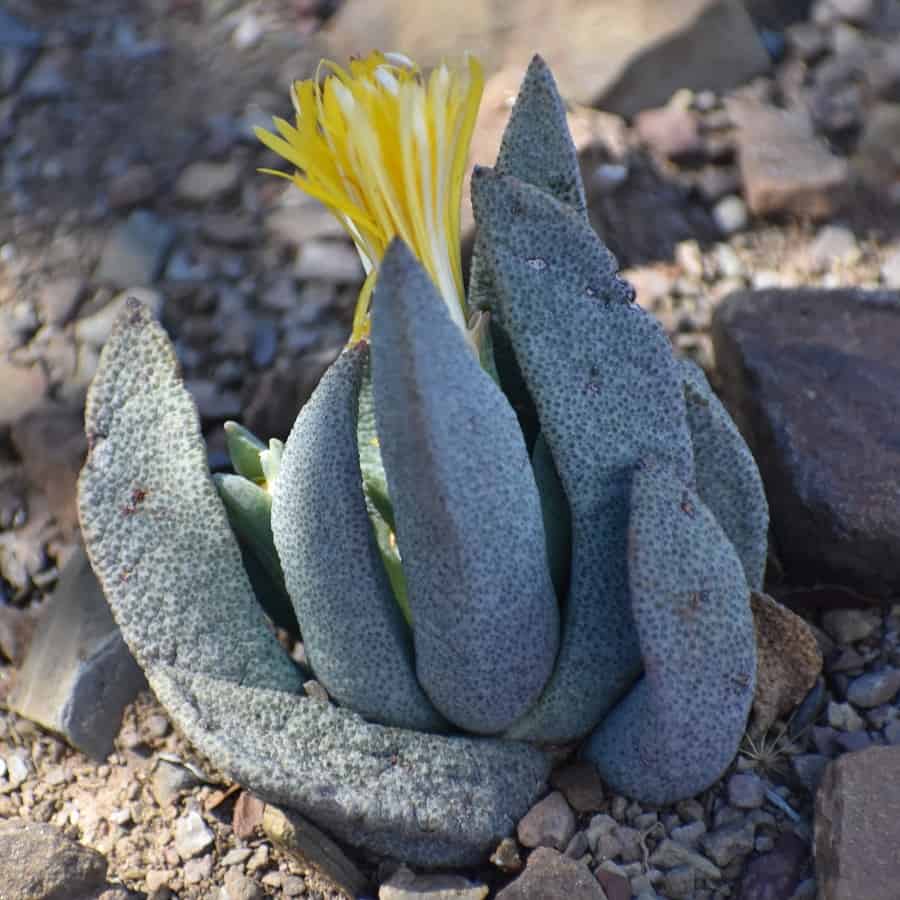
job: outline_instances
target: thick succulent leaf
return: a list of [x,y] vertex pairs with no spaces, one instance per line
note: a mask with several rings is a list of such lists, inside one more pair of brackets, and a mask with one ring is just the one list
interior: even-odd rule
[[79,484],[79,506],[86,546],[124,636],[164,707],[193,745],[227,777],[269,801],[288,804],[355,846],[422,866],[475,865],[515,826],[544,788],[550,765],[542,753],[524,744],[434,736],[369,724],[353,713],[303,695],[301,674],[275,639],[245,580],[234,536],[208,473],[206,451],[193,405],[178,376],[175,355],[165,335],[142,306],[130,302],[104,350],[88,399],[87,428],[91,450]]
[[434,710],[415,678],[411,635],[393,594],[366,508],[357,444],[358,396],[368,353],[365,343],[344,352],[326,372],[309,401],[301,409],[286,445],[272,503],[272,529],[290,595],[303,633],[305,651],[314,673],[333,697],[371,721],[424,731],[439,729],[445,724]]
[[636,461],[648,453],[671,457],[686,481],[692,477],[692,455],[679,374],[666,336],[655,319],[633,303],[633,290],[617,277],[615,260],[581,216],[541,191],[518,180],[481,169],[473,177],[473,198],[486,264],[490,269],[502,318],[566,494],[572,516],[572,561],[569,591],[565,606],[562,645],[553,678],[535,708],[507,733],[513,737],[558,742],[585,735],[637,677],[641,666],[637,636],[631,614],[625,559],[630,473]]
[[89,454],[79,480],[79,511],[86,548],[126,642],[155,690],[160,667],[178,670],[185,677],[201,674],[244,686],[300,692],[301,674],[277,641],[253,593],[241,562],[241,554],[207,467],[207,458],[196,409],[180,378],[174,351],[165,333],[144,306],[129,299],[105,347],[87,399],[86,420]]
[[768,507],[762,480],[751,452],[732,419],[711,388],[702,369],[692,361],[685,359],[680,362],[683,379],[687,419],[693,444],[697,490],[707,507],[713,512],[741,558],[749,586],[753,591],[761,591],[764,579],[768,544]]
[[[568,130],[565,105],[559,94],[551,72],[542,58],[536,55],[530,63],[506,127],[496,163],[496,172],[510,175],[547,192],[588,220],[585,195],[575,148]],[[496,370],[503,390],[517,414],[530,453],[539,429],[536,413],[500,318],[501,310],[494,297],[495,291],[488,268],[483,263],[479,236],[477,232],[471,267],[468,295],[469,308],[487,310],[492,314],[490,326]]]
[[367,508],[381,555],[395,598],[408,625],[412,628],[412,618],[404,574],[394,531],[371,504],[367,502]]
[[402,243],[395,240],[386,253],[375,290],[372,313],[372,367],[377,429],[397,526],[397,537],[407,582],[414,627],[418,679],[437,708],[455,724],[472,732],[492,733],[502,729],[534,702],[550,674],[558,643],[558,612],[547,564],[539,498],[525,447],[515,416],[496,384],[481,368],[461,330],[455,326],[428,275]]
[[[231,527],[238,539],[244,565],[258,600],[275,624],[298,636],[299,628],[286,588],[271,529],[271,495],[258,485],[237,474],[213,474],[213,481],[226,509]],[[258,565],[247,563],[252,558]]]
[[229,456],[235,472],[247,479],[256,482],[261,482],[264,477],[263,469],[260,461],[260,453],[267,449],[265,443],[244,427],[233,421],[227,421],[224,425],[224,429]]
[[583,749],[583,755],[597,766],[603,779],[614,789],[647,804],[662,805],[695,795],[713,783],[729,765],[737,752],[754,696],[756,665],[755,637],[749,590],[740,559],[714,516],[669,461],[647,460],[635,471],[631,494],[631,518],[629,528],[629,572],[633,606],[646,674],[597,729]]
[[538,435],[532,454],[532,466],[540,497],[550,573],[558,599],[563,602],[567,594],[571,561],[571,512],[549,448],[544,437]]

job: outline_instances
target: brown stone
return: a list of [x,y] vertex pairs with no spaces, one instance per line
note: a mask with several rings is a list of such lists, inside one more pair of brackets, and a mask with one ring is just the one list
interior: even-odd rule
[[584,761],[577,761],[557,769],[551,774],[550,783],[557,790],[562,792],[571,807],[578,813],[596,812],[602,808],[605,798],[603,783],[597,770],[591,763]]
[[738,900],[787,900],[793,896],[795,889],[799,883],[810,851],[806,844],[798,836],[791,832],[781,834],[772,850],[751,859],[742,876]]
[[254,836],[258,827],[262,826],[265,802],[244,790],[236,801],[233,813],[232,826],[236,836],[242,840],[248,840]]
[[529,848],[544,846],[554,847],[558,850],[564,850],[575,832],[575,816],[562,793],[558,791],[554,791],[533,806],[518,824],[517,834],[520,844]]
[[44,397],[49,385],[49,379],[42,365],[38,364],[26,365],[18,365],[8,358],[0,357],[0,414],[0,427],[12,424],[38,407],[44,402]]
[[895,484],[900,466],[897,423],[900,376],[896,349],[900,342],[900,293],[887,291],[792,289],[738,292],[725,299],[713,315],[712,332],[723,397],[753,451],[765,484],[776,553],[791,584],[839,584],[873,596],[892,596],[900,590],[900,503],[885,486]]
[[859,141],[854,159],[854,167],[864,182],[872,189],[878,191],[894,185],[900,185],[900,103],[881,103],[874,106],[867,114],[864,129]]
[[607,900],[607,896],[600,884],[587,866],[549,848],[539,848],[530,855],[525,871],[497,894],[497,900]]
[[748,206],[757,215],[784,214],[813,219],[828,218],[838,207],[849,178],[849,167],[846,161],[833,155],[815,133],[809,115],[799,108],[785,110],[745,97],[729,98],[727,109],[737,127],[738,158]]
[[724,91],[768,70],[771,63],[740,0],[635,0],[631,2],[567,0],[550,5],[542,0],[522,0],[514,5],[483,0],[435,0],[426,4],[410,4],[403,0],[346,0],[328,27],[328,55],[344,58],[377,47],[399,47],[412,54],[422,67],[434,66],[443,57],[459,57],[467,50],[479,56],[490,74],[510,65],[524,66],[536,51],[549,62],[565,98],[627,116],[667,102],[673,90],[672,72],[677,72],[677,87]]
[[822,668],[822,656],[813,632],[804,620],[766,594],[753,592],[751,598],[757,642],[757,681],[752,713],[751,734],[763,735],[778,718],[787,714],[800,703],[814,684]]
[[703,149],[698,114],[682,104],[671,103],[666,106],[642,111],[635,118],[635,127],[639,137],[655,155],[674,160],[696,157]]
[[900,747],[874,747],[860,752],[847,754],[828,766],[816,797],[815,832],[815,861],[820,900],[895,900],[898,896],[898,848],[900,844]]

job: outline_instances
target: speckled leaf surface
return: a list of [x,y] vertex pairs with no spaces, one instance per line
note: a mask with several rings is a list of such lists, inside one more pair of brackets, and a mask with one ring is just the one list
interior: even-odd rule
[[546,545],[551,576],[558,599],[563,604],[567,593],[571,560],[571,512],[550,451],[545,439],[539,434],[532,452],[532,466],[541,501]]
[[79,512],[87,551],[125,639],[153,686],[156,669],[164,663],[188,674],[202,673],[241,685],[295,691],[301,688],[300,674],[271,631],[243,570],[240,552],[208,470],[206,452],[195,407],[180,378],[174,352],[163,330],[140,303],[129,299],[104,350],[87,399],[86,420],[89,454],[79,480]]
[[87,549],[124,636],[164,707],[186,736],[222,773],[268,800],[290,805],[353,845],[422,866],[477,864],[515,825],[543,789],[550,766],[545,756],[532,747],[508,742],[444,738],[368,724],[356,714],[304,697],[300,674],[272,635],[240,569],[237,547],[209,475],[195,409],[180,380],[174,353],[162,329],[138,303],[129,303],[105,350],[88,398],[87,425],[91,451],[79,484],[80,511]]
[[755,634],[748,589],[740,559],[711,512],[669,461],[647,459],[634,473],[628,543],[629,573],[633,606],[645,669],[644,677],[610,713],[583,748],[582,755],[596,765],[605,781],[615,790],[646,804],[663,805],[697,794],[713,783],[733,760],[745,728],[754,695],[756,665]]
[[686,409],[694,452],[696,485],[699,495],[714,514],[741,558],[750,589],[760,591],[763,585],[768,545],[768,506],[760,474],[750,450],[730,416],[711,388],[702,369],[690,360],[680,360],[680,367],[683,378]]
[[683,479],[692,477],[692,452],[685,417],[681,380],[667,338],[656,320],[633,303],[633,289],[617,277],[617,263],[581,216],[545,193],[516,179],[482,169],[473,176],[473,203],[482,238],[483,258],[493,280],[502,319],[539,416],[542,433],[550,449],[572,512],[572,559],[570,587],[565,606],[562,645],[554,674],[538,705],[508,732],[514,737],[557,742],[585,735],[630,685],[640,670],[640,653],[630,607],[626,563],[629,478],[636,461],[649,452],[672,458]]
[[542,690],[552,668],[558,641],[558,610],[547,564],[539,498],[527,453],[514,413],[493,380],[481,369],[461,330],[453,323],[429,276],[401,242],[394,242],[384,257],[372,304],[372,377],[377,427],[412,611],[418,679],[437,709],[458,726],[477,733],[498,732],[528,708]]
[[243,688],[205,675],[186,679],[179,670],[164,670],[156,677],[156,693],[191,741],[223,771],[267,801],[287,804],[354,846],[421,866],[447,866],[481,864],[502,838],[514,832],[517,823],[544,790],[550,767],[546,755],[523,743],[477,738],[444,737],[369,724],[353,713],[315,700],[299,700],[283,692]]
[[344,352],[326,372],[310,399],[300,412],[286,444],[272,504],[272,527],[290,595],[303,633],[305,651],[314,673],[334,698],[371,721],[426,731],[445,726],[418,684],[414,668],[412,636],[395,599],[366,508],[357,442],[357,418],[359,393],[368,354],[367,345],[361,344]]
[[[543,190],[587,219],[586,200],[575,147],[568,130],[565,105],[559,94],[552,74],[542,58],[536,55],[531,62],[522,83],[503,136],[495,168],[499,174],[510,175]],[[483,263],[480,237],[477,230],[469,283],[468,300],[470,309],[483,309],[492,311],[491,330],[495,364],[503,390],[516,411],[530,452],[539,429],[533,405],[500,318],[502,311],[494,298],[495,291],[489,270]]]

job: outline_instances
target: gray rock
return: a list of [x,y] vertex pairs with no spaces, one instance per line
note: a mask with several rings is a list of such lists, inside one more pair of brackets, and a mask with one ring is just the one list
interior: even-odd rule
[[565,855],[573,859],[579,859],[591,850],[590,849],[586,833],[583,831],[576,831],[567,845],[565,849]]
[[154,213],[140,209],[131,213],[126,221],[113,228],[106,239],[94,280],[122,289],[132,286],[149,286],[157,279],[164,269],[167,256],[175,238],[175,229],[168,223],[158,218]]
[[855,731],[864,728],[864,722],[854,708],[848,703],[838,703],[834,701],[829,701],[827,708],[827,718],[829,725],[833,728],[845,731]]
[[226,872],[224,880],[224,885],[220,894],[220,900],[263,900],[265,892],[259,884],[236,869],[231,869]]
[[3,900],[86,900],[95,896],[106,880],[107,862],[101,854],[67,838],[54,826],[31,822],[21,819],[12,819],[0,823],[0,882]]
[[110,614],[110,610],[83,550],[79,548],[72,555],[49,602],[42,624],[37,630],[9,700],[9,706],[20,715],[59,733],[75,747],[90,756],[102,760],[112,751],[125,707],[147,685]]
[[884,260],[881,267],[881,276],[886,286],[893,289],[900,289],[900,247],[890,253]]
[[575,831],[576,824],[574,814],[562,793],[556,790],[536,804],[523,818],[518,824],[517,831],[519,842],[527,848],[534,848],[539,846],[552,847],[560,851],[565,850]]
[[888,744],[893,745],[900,745],[900,720],[893,720],[884,727],[884,737]]
[[41,32],[4,9],[0,9],[0,48],[39,49],[44,43],[45,37]]
[[224,197],[234,192],[240,182],[241,168],[237,163],[229,161],[221,162],[201,161],[190,163],[175,182],[175,193],[178,198],[186,202],[200,204]]
[[460,875],[442,874],[430,874],[418,875],[405,867],[401,867],[392,877],[379,888],[378,895],[379,900],[484,900],[488,895],[487,885],[472,882]]
[[303,280],[320,280],[343,284],[361,283],[364,275],[362,264],[358,255],[351,245],[344,241],[310,240],[301,245],[294,266],[293,273],[296,278]]
[[689,866],[705,878],[718,881],[722,876],[720,868],[700,853],[676,841],[669,839],[663,839],[651,855],[648,861],[653,865],[665,869],[669,869],[682,865]]
[[741,773],[731,776],[728,783],[728,800],[731,805],[741,809],[752,809],[761,807],[765,799],[766,784],[758,776],[750,773]]
[[871,708],[891,702],[900,689],[900,669],[887,668],[880,671],[863,674],[852,681],[849,686],[847,696],[848,700],[856,706],[864,708]]
[[673,900],[691,900],[694,896],[696,876],[695,870],[687,865],[680,865],[667,871],[663,879],[662,888],[666,895]]
[[877,103],[867,111],[863,132],[859,140],[853,160],[854,168],[866,184],[873,190],[883,191],[886,185],[894,184],[900,174],[900,160],[897,159],[895,151],[900,139],[900,103]]
[[689,847],[695,847],[702,835],[706,833],[707,829],[705,822],[700,820],[673,828],[670,833],[671,839]]
[[746,228],[749,222],[749,214],[746,204],[742,198],[734,193],[718,199],[713,209],[713,219],[724,235],[732,235]]
[[193,810],[176,820],[174,827],[174,847],[183,861],[198,856],[214,844],[215,836],[211,829],[207,826],[199,812]]
[[497,894],[497,900],[590,900],[608,900],[597,879],[583,863],[571,859],[549,848],[542,847],[537,849],[530,855],[525,871]]
[[807,266],[812,272],[821,272],[826,271],[836,263],[848,264],[857,260],[861,252],[855,236],[851,230],[843,226],[835,225],[827,225],[821,229],[807,249],[805,254]]
[[876,610],[850,609],[827,610],[822,617],[822,624],[825,631],[836,641],[840,644],[848,644],[867,639],[876,633],[881,623],[880,615]]
[[869,748],[873,743],[873,738],[865,731],[854,731],[852,732],[842,732],[837,734],[835,742],[838,748],[844,752],[854,752]]
[[150,788],[156,802],[162,809],[166,810],[173,806],[179,795],[183,791],[189,790],[199,785],[201,781],[190,769],[164,759],[159,759],[156,764],[150,782]]
[[739,820],[714,830],[704,835],[701,841],[707,856],[711,858],[720,868],[725,868],[737,858],[745,856],[754,851],[754,827],[752,822]]
[[874,0],[827,0],[838,17],[846,21],[862,24],[870,20],[875,10],[875,5]]
[[[900,373],[895,365],[897,344],[900,339],[900,295],[884,291],[798,289],[739,292],[730,296],[714,312],[712,332],[725,401],[749,442],[766,485],[776,549],[790,579],[799,584],[828,582],[847,586],[873,596],[892,595],[900,588],[900,504],[883,491],[896,468],[892,446],[895,411],[892,398],[900,394]],[[867,464],[847,466],[847,460],[862,460]]]

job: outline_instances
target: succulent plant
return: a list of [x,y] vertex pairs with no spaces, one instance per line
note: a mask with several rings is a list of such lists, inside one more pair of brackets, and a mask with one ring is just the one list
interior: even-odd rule
[[[405,59],[374,54],[324,81],[295,86],[298,126],[281,122],[265,142],[303,171],[291,178],[332,207],[355,238],[371,272],[360,298],[352,339],[300,411],[286,444],[264,444],[233,423],[227,429],[235,474],[209,479],[197,419],[164,332],[138,303],[129,303],[104,351],[86,411],[90,453],[80,481],[80,508],[87,549],[125,636],[157,694],[192,740],[228,773],[266,798],[288,802],[354,844],[419,862],[453,864],[475,859],[510,828],[541,788],[549,763],[543,747],[577,741],[612,788],[647,803],[664,804],[698,792],[716,780],[737,753],[755,691],[756,652],[749,592],[760,589],[766,552],[767,506],[753,458],[698,367],[675,358],[663,330],[617,273],[616,261],[591,228],[564,108],[547,67],[535,57],[515,105],[495,169],[476,168],[471,182],[477,234],[468,293],[463,293],[458,241],[459,153],[423,152],[445,133],[469,138],[481,72],[439,69],[427,83]],[[264,613],[302,639],[309,667],[338,707],[304,697],[301,672],[268,630]],[[320,119],[342,115],[343,131],[356,129],[374,173],[352,152],[323,174],[317,138],[338,127]],[[386,138],[374,127],[393,102],[414,118],[408,134]],[[415,116],[441,97],[448,120],[428,133]],[[400,155],[391,195],[385,152]]]

